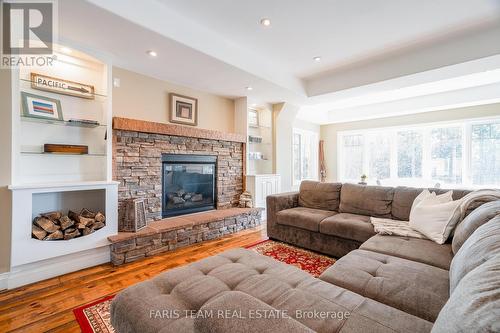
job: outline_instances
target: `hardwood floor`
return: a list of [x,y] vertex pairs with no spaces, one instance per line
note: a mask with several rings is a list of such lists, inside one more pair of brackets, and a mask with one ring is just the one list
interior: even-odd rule
[[79,326],[75,319],[72,310],[77,307],[116,293],[131,285],[150,278],[166,270],[198,260],[235,247],[244,247],[266,238],[265,225],[257,228],[243,231],[217,240],[205,242],[121,266],[115,267],[110,264],[105,264],[93,267],[0,293],[0,332],[80,332]]

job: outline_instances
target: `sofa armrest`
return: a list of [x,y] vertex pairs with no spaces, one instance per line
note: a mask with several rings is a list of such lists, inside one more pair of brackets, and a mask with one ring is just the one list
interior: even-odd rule
[[266,202],[267,214],[267,224],[268,236],[272,238],[272,230],[276,224],[276,214],[280,211],[296,207],[298,206],[298,202],[299,192],[286,192],[288,193],[283,193],[271,195],[267,196]]

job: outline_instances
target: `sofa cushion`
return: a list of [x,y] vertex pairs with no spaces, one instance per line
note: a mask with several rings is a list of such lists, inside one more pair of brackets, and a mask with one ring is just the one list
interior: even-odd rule
[[360,249],[372,251],[410,260],[419,262],[444,269],[449,270],[450,264],[453,257],[451,249],[451,244],[446,244],[440,245],[430,240],[396,236],[380,235],[375,235],[360,246]]
[[368,186],[353,184],[343,184],[341,191],[341,199],[339,209],[340,213],[349,213],[370,216],[391,218],[391,205],[394,194],[394,188],[390,187],[374,186]]
[[[414,200],[424,189],[422,188],[417,188],[402,186],[400,186],[395,188],[394,196],[392,204],[392,214],[393,218],[401,220],[408,221],[412,205]],[[471,192],[468,190],[453,190],[452,197],[453,200],[457,200],[461,198]],[[441,195],[451,190],[443,189],[430,188],[429,191],[434,192],[438,195]]]
[[500,254],[500,214],[481,226],[468,238],[454,257],[451,263],[450,270],[450,293],[454,290],[462,278],[468,273],[492,257]]
[[303,207],[296,207],[290,209],[282,210],[276,214],[277,222],[278,224],[291,226],[312,231],[317,233],[319,230],[319,225],[322,220],[330,216],[337,214],[336,212],[324,210],[315,209]]
[[[462,198],[471,192],[471,190],[457,189],[453,189],[452,192],[452,200],[458,200]],[[428,189],[430,192],[434,192],[437,194],[435,195],[440,195],[445,194],[445,193],[450,191],[450,189],[440,188],[430,188]]]
[[319,231],[324,234],[331,235],[347,239],[355,240],[360,242],[364,242],[375,234],[374,228],[370,221],[370,217],[368,216],[345,213],[340,213],[329,217],[320,222]]
[[302,181],[300,186],[299,195],[299,206],[310,208],[337,211],[339,207],[340,199],[340,192],[342,185],[341,183],[323,183],[315,181]]
[[500,199],[495,201],[489,202],[482,205],[474,210],[463,220],[459,223],[455,230],[454,235],[452,242],[452,247],[453,253],[457,253],[466,240],[473,234],[476,229],[482,225],[490,220],[497,215],[500,215]]
[[[267,331],[280,324],[268,318],[247,318],[242,326],[238,326],[237,316],[239,308],[243,312],[252,310],[256,316],[258,310],[275,310],[270,314],[285,313],[293,319],[284,319],[281,328],[288,328],[290,332],[302,332],[309,331],[305,327],[316,332],[405,332],[429,332],[432,326],[430,322],[403,312],[334,285],[324,282],[293,266],[282,263],[249,250],[233,249],[188,265],[165,272],[148,281],[142,282],[126,289],[117,295],[111,305],[111,323],[118,332],[240,332],[260,332]],[[211,311],[218,320],[189,315],[193,310],[195,314],[201,309]],[[315,317],[314,313],[327,313],[327,317]],[[226,314],[229,319],[217,318],[219,313]],[[169,313],[178,313],[179,317],[168,318]]]
[[[257,314],[272,313],[276,311],[276,309],[254,297],[239,291],[228,291],[208,302],[200,308],[200,313],[205,313],[210,315],[204,316],[198,316],[194,322],[195,332],[202,333],[225,332],[279,332],[277,331],[289,332],[314,333],[314,331],[291,317],[280,318],[279,316],[270,317],[263,321],[259,321],[253,320]],[[211,314],[216,314],[222,309],[228,311],[226,316],[222,315],[223,319],[219,318],[221,316]],[[233,316],[229,314],[239,314]]]
[[418,188],[406,187],[401,186],[395,188],[394,196],[392,204],[392,217],[396,219],[405,221],[409,221],[409,217],[412,205],[415,199],[423,190],[422,188]]
[[471,332],[500,332],[500,256],[497,255],[468,273],[460,282],[441,311],[433,327],[432,332],[437,333],[460,332],[466,333]]
[[367,297],[430,321],[434,321],[449,296],[449,278],[447,270],[424,264],[374,252],[362,250],[355,250],[343,257],[321,275],[320,279]]

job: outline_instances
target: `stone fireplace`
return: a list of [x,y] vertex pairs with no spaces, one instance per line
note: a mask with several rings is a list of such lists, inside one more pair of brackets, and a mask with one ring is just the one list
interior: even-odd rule
[[[227,133],[191,127],[121,118],[113,118],[113,169],[114,177],[119,183],[118,194],[119,218],[124,219],[127,202],[131,199],[144,199],[148,224],[137,232],[121,232],[107,238],[111,243],[111,260],[113,264],[119,265],[201,242],[215,239],[250,228],[261,225],[261,208],[238,208],[239,198],[243,191],[243,183],[245,171],[245,149],[246,135]],[[215,210],[175,217],[175,215],[211,209]]]
[[[221,209],[236,207],[243,189],[244,159],[244,148],[245,136],[234,134],[176,125],[155,123],[123,118],[114,118],[113,127],[113,138],[114,180],[119,182],[118,192],[119,218],[124,219],[127,200],[132,199],[144,199],[146,208],[146,217],[149,222],[170,216],[178,215],[182,208],[191,208],[184,213],[216,208]],[[193,176],[198,178],[199,182],[207,183],[207,179],[213,176],[213,198],[211,198],[206,184],[202,188],[195,188],[193,183],[186,183],[187,188],[178,188],[185,178]],[[170,187],[164,188],[164,180],[170,183]],[[170,171],[166,169],[168,165],[172,167]],[[190,165],[182,167],[182,163]]]
[[215,178],[217,157],[208,155],[174,154],[162,154],[162,218],[215,209],[215,204],[216,182]]

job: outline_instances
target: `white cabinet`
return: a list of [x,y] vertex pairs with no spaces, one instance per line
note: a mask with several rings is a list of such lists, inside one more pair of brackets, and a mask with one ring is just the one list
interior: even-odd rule
[[246,175],[246,181],[247,191],[251,193],[254,201],[254,206],[257,207],[266,208],[266,196],[278,193],[281,191],[281,182],[280,175],[274,174],[259,174],[257,175]]

